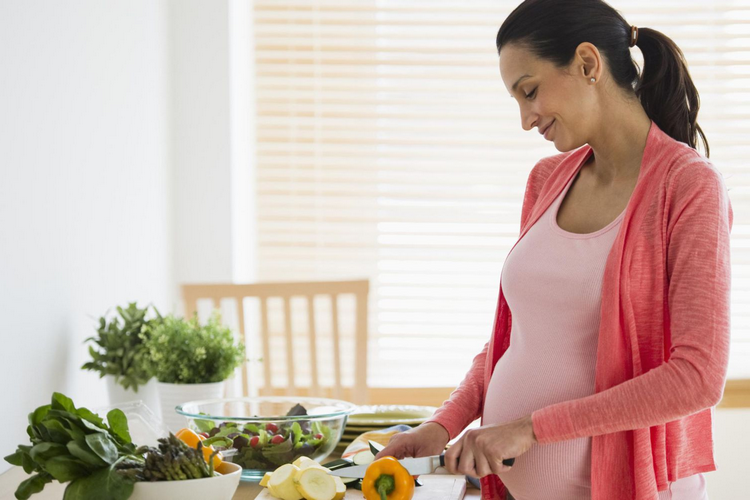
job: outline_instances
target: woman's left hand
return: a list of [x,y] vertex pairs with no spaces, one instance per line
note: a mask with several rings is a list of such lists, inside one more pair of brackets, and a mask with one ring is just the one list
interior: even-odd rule
[[445,454],[445,467],[451,474],[463,474],[475,477],[482,477],[510,470],[510,467],[502,464],[503,459],[514,458],[523,454],[537,441],[533,431],[531,415],[508,423],[485,426],[475,429],[468,430],[461,439],[451,446]]

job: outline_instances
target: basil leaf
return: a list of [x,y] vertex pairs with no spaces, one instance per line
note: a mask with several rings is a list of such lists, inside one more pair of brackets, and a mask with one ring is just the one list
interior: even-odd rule
[[112,432],[126,443],[131,443],[132,439],[129,433],[128,420],[124,413],[118,409],[112,409],[107,415],[107,421]]
[[74,480],[81,477],[88,475],[89,472],[84,463],[79,460],[69,456],[59,456],[49,459],[45,464],[45,469],[53,478],[62,483]]
[[97,434],[88,434],[85,438],[86,443],[93,452],[108,464],[114,463],[118,457],[118,449],[107,434],[95,433]]
[[131,495],[134,487],[133,483],[121,477],[115,470],[114,465],[100,469],[87,477],[78,479],[69,484],[66,489],[63,500],[127,500]]

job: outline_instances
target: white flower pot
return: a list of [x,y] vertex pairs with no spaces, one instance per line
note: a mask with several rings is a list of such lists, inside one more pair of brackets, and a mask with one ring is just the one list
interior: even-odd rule
[[174,432],[186,426],[187,422],[186,418],[176,413],[175,407],[187,402],[197,400],[219,398],[223,397],[223,392],[224,382],[209,383],[201,384],[176,384],[157,382],[160,403],[162,420],[169,430]]
[[115,377],[111,375],[106,375],[105,377],[110,406],[114,406],[126,403],[140,400],[157,416],[159,416],[159,399],[157,391],[156,380],[152,378],[147,384],[139,385],[137,393],[132,389],[125,389],[119,384],[115,382]]

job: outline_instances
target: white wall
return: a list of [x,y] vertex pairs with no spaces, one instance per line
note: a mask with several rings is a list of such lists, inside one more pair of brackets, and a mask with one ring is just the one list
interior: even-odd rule
[[[3,351],[0,366],[0,457],[12,452],[17,444],[25,441],[26,414],[39,405],[48,403],[52,391],[65,391],[79,405],[96,406],[107,402],[104,385],[95,374],[78,369],[88,356],[82,340],[94,333],[94,319],[112,306],[133,300],[152,301],[163,310],[173,309],[175,296],[171,252],[171,171],[170,167],[167,13],[165,0],[74,1],[3,0],[0,4],[0,260],[0,345]],[[1,460],[0,471],[8,466]]]
[[175,169],[175,225],[174,230],[176,277],[177,283],[220,282],[252,282],[255,278],[255,212],[253,163],[254,151],[254,99],[252,95],[254,67],[252,27],[252,0],[169,0],[170,68],[173,101],[171,117],[173,158]]

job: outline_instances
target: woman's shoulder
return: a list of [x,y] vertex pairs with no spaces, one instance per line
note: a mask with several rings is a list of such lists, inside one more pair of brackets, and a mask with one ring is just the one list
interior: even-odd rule
[[674,195],[686,194],[706,189],[711,187],[725,189],[723,177],[721,173],[711,160],[702,155],[696,150],[686,144],[674,142],[678,144],[672,151],[668,159],[667,171],[664,180],[666,189]]
[[698,183],[722,183],[721,173],[709,159],[702,155],[694,148],[683,142],[677,140],[660,131],[657,138],[650,149],[650,153],[644,162],[648,161],[654,165],[658,165],[658,169],[664,171],[662,178],[668,189],[673,189],[677,187],[684,187]]

